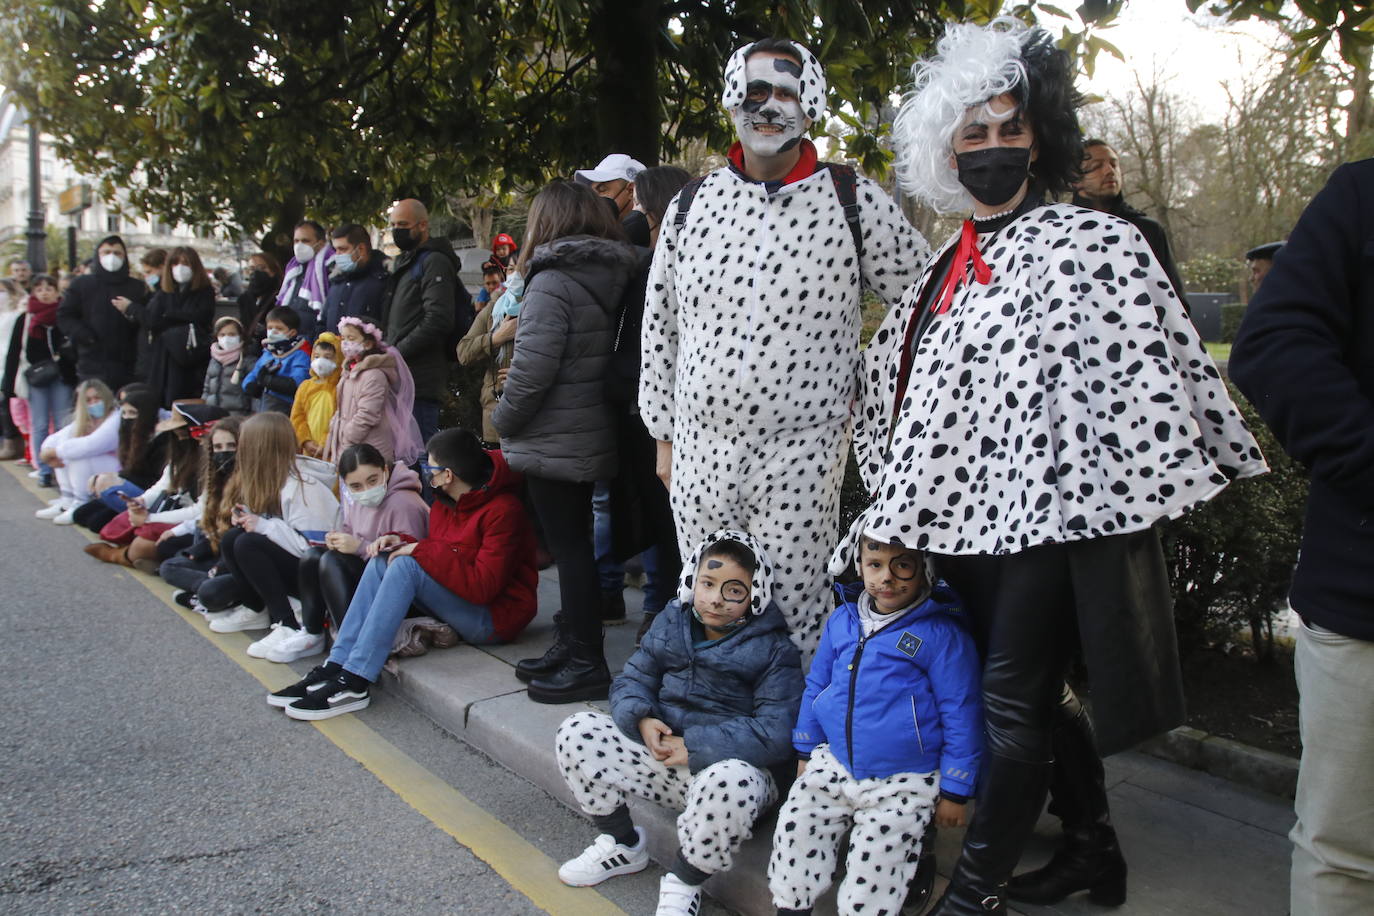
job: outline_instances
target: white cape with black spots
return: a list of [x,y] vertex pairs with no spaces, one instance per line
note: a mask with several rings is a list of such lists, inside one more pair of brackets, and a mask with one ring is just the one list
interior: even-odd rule
[[961,285],[947,313],[936,317],[915,349],[906,395],[892,420],[904,334],[932,274],[929,269],[888,317],[865,354],[861,416],[856,419],[855,444],[866,486],[876,496],[865,527],[874,537],[941,554],[1008,554],[1034,546],[1140,531],[1214,496],[1232,478],[1264,474],[1267,465],[1164,273],[1134,226],[1107,214],[1061,203],[1032,210],[979,243],[993,276],[989,285]]

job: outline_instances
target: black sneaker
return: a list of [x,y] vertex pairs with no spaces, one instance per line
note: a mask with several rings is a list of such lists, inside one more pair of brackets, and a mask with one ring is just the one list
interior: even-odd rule
[[203,610],[198,604],[195,593],[189,590],[177,590],[173,595],[173,600],[180,606],[188,610],[197,611],[204,614]]
[[341,666],[327,664],[315,667],[301,680],[289,686],[268,694],[267,699],[268,704],[275,707],[286,708],[295,702],[311,695],[339,676]]
[[361,710],[370,704],[370,689],[366,683],[358,687],[350,687],[343,675],[312,688],[307,688],[308,695],[284,708],[287,716],[297,720],[315,721]]

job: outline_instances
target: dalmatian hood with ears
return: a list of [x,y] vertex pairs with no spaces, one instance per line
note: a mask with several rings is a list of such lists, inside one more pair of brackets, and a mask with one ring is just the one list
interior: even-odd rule
[[750,615],[760,616],[772,601],[773,591],[772,579],[773,575],[772,565],[765,551],[752,535],[737,529],[720,529],[710,535],[697,546],[683,568],[682,578],[680,582],[678,596],[684,608],[692,603],[695,576],[703,555],[710,546],[722,541],[736,541],[747,547],[755,556],[756,568],[751,578]]
[[[863,540],[870,522],[875,516],[874,507],[870,506],[863,511],[853,522],[832,553],[828,566],[828,571],[832,577],[838,578],[850,569],[861,574],[862,548]],[[920,550],[923,557],[927,583],[936,583],[938,579],[931,554]],[[870,536],[870,541],[881,541],[885,539]]]
[[[803,63],[799,79],[800,88],[798,96],[802,112],[813,123],[819,121],[826,112],[827,84],[823,70],[818,60],[807,48],[793,41]],[[750,43],[735,50],[730,58],[725,71],[722,104],[725,109],[732,112],[740,108],[745,104],[747,92],[746,58],[755,43]]]

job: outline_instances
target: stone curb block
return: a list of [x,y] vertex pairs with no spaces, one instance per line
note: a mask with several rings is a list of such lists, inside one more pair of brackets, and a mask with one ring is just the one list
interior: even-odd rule
[[1291,799],[1295,796],[1299,764],[1297,759],[1211,734],[1184,725],[1139,746],[1142,752],[1184,766],[1202,771],[1252,789]]

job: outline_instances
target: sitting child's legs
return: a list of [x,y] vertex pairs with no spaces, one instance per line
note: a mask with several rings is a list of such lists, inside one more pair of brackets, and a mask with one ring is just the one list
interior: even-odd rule
[[558,728],[556,739],[556,756],[565,780],[581,808],[599,829],[621,840],[629,838],[624,825],[630,822],[625,800],[632,795],[675,809],[683,807],[691,779],[685,769],[666,766],[654,758],[646,747],[624,735],[610,716],[602,713],[582,712],[565,719]]
[[922,835],[931,818],[938,795],[937,774],[900,774],[882,779],[855,780],[835,758],[826,744],[815,749],[806,770],[794,785],[779,814],[769,866],[769,882],[774,904],[781,910],[808,911],[832,880],[841,837],[852,824],[845,876],[839,892],[839,912],[899,912],[918,861]]
[[677,821],[679,844],[678,862],[671,870],[688,884],[699,885],[710,875],[726,871],[732,866],[734,856],[742,843],[750,838],[753,826],[760,814],[777,800],[776,783],[770,774],[742,760],[728,759],[711,765],[694,776],[688,789],[685,809]]

